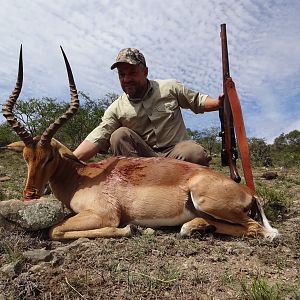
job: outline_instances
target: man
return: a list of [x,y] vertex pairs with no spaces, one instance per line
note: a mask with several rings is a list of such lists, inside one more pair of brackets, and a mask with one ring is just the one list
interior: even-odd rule
[[191,90],[175,80],[147,80],[148,70],[144,56],[140,51],[134,48],[125,48],[120,51],[111,69],[117,68],[120,83],[124,93],[108,107],[99,126],[93,130],[73,153],[80,159],[86,161],[98,152],[107,152],[109,147],[114,155],[151,157],[156,156],[170,157],[208,166],[211,158],[203,147],[193,141],[189,140],[182,116],[180,108],[189,108],[195,113],[200,113],[217,110],[223,100],[222,94],[218,99],[214,99],[209,96]]

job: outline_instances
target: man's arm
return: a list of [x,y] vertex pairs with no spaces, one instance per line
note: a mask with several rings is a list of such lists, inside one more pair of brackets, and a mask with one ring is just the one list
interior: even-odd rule
[[219,109],[222,104],[224,100],[224,94],[220,94],[218,98],[219,99],[215,99],[209,96],[208,95],[204,103],[204,112],[206,112],[215,111]]
[[87,140],[84,140],[75,150],[73,153],[78,159],[86,162],[87,161],[97,153],[99,152],[100,148],[99,144],[95,144]]

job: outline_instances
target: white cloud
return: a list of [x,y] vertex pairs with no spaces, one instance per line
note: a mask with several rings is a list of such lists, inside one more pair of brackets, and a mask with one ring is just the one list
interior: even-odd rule
[[[297,14],[300,8],[300,2],[295,0],[287,1],[271,1],[249,0],[242,1],[196,0],[153,0],[115,1],[78,0],[74,1],[60,0],[53,1],[41,0],[2,0],[0,14],[0,103],[6,99],[13,88],[16,79],[18,48],[23,42],[24,68],[24,85],[21,98],[47,96],[66,100],[69,96],[66,73],[58,45],[63,46],[70,61],[78,88],[97,98],[109,92],[121,92],[116,74],[109,69],[119,50],[124,47],[136,47],[142,50],[146,57],[151,78],[176,78],[192,88],[216,97],[221,91],[221,54],[219,30],[220,23],[227,23],[227,30],[231,72],[237,88],[242,104],[248,136],[264,137],[269,140],[299,124],[300,108],[298,104],[300,93],[300,84],[298,80],[300,71],[300,22]],[[218,125],[218,113],[210,113],[200,117],[185,111],[187,126],[197,129]]]

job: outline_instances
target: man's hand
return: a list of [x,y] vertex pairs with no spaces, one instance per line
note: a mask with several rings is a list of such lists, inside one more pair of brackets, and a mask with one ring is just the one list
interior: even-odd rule
[[218,98],[219,102],[219,108],[223,106],[224,101],[225,97],[224,93],[221,93]]
[[224,95],[225,94],[221,93],[218,98],[219,99],[215,99],[209,96],[206,99],[204,105],[204,112],[216,111],[217,110],[223,105],[224,99]]

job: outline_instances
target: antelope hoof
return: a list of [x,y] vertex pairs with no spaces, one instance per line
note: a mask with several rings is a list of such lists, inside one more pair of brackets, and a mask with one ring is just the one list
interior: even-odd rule
[[131,236],[139,235],[140,233],[140,232],[137,226],[133,224],[130,224],[126,226],[129,226],[131,234]]
[[140,234],[140,232],[137,226],[133,224],[128,224],[127,226],[123,228],[125,232],[124,235],[126,237],[130,237]]
[[201,234],[206,234],[213,233],[216,231],[216,227],[215,226],[210,224],[200,228],[191,228],[187,225],[184,224],[181,229],[179,236],[182,238],[192,237],[193,233],[197,232]]
[[280,236],[280,235],[277,229],[274,228],[270,229],[266,234],[265,232],[264,239],[271,242],[275,239],[273,238],[279,238]]

